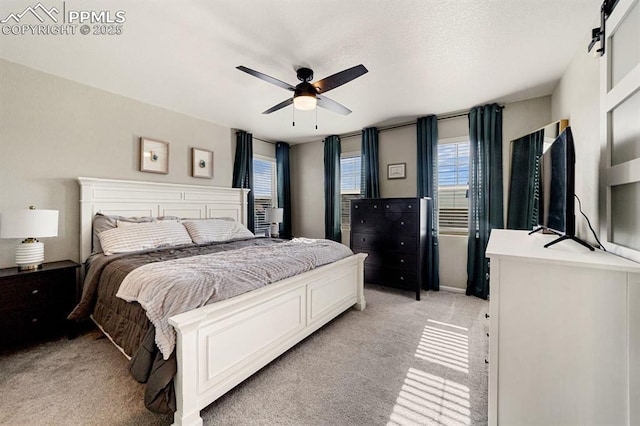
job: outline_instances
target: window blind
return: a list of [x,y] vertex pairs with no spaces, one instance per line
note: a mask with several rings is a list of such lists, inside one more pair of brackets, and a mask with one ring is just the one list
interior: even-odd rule
[[469,165],[469,141],[455,143],[445,143],[438,146],[438,218],[441,231],[448,232],[467,232],[468,226],[468,212],[469,208],[468,195]]
[[265,235],[270,225],[265,219],[265,209],[275,207],[276,194],[275,185],[275,160],[253,158],[253,183],[254,199],[255,235]]
[[346,154],[341,157],[341,226],[344,228],[350,226],[350,200],[357,198],[360,198],[361,182],[361,158],[360,153],[356,153],[352,154]]

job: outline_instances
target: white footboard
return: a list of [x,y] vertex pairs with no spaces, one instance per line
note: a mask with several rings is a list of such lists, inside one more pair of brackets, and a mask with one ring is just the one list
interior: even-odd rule
[[252,292],[172,317],[169,322],[177,330],[177,374],[175,380],[177,411],[174,417],[174,425],[202,425],[200,410],[205,407],[345,310],[352,306],[359,310],[364,309],[363,274],[365,254],[357,254],[350,257]]

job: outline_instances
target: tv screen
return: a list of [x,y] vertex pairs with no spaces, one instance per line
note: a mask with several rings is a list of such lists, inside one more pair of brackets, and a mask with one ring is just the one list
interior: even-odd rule
[[567,127],[542,154],[539,165],[539,189],[538,226],[558,234],[571,236],[575,235],[574,197],[574,170],[575,156],[573,139],[570,127]]

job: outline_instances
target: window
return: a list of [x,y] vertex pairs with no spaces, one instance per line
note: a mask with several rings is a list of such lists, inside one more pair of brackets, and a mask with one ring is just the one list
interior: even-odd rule
[[457,139],[440,141],[438,148],[438,206],[439,228],[442,233],[468,233],[468,213],[469,207],[468,192],[469,170],[469,141]]
[[341,155],[341,170],[341,226],[347,229],[350,225],[350,201],[353,199],[360,198],[361,178],[361,158],[360,153],[346,153]]
[[277,202],[276,187],[276,165],[275,160],[267,157],[258,157],[254,156],[253,163],[253,188],[255,204],[254,205],[254,214],[255,226],[254,233],[257,235],[264,235],[270,224],[265,221],[265,208],[276,207]]

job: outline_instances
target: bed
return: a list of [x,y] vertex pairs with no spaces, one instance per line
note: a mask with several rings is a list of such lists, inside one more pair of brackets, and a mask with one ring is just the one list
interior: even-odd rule
[[[200,410],[211,403],[338,315],[351,307],[361,311],[365,306],[363,287],[363,265],[366,254],[350,255],[346,257],[245,293],[172,316],[167,321],[175,331],[175,376],[172,381],[175,394],[174,425],[202,425]],[[130,217],[137,216],[194,218],[198,219],[229,218],[246,225],[247,190],[204,186],[128,181],[80,177],[78,181],[80,185],[81,236],[80,251],[83,263],[91,256],[93,239],[92,220],[97,213]],[[250,246],[268,244],[279,244],[279,249],[296,242],[279,242],[262,239],[235,241],[231,243]],[[96,321],[108,336],[112,332]]]

